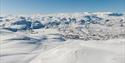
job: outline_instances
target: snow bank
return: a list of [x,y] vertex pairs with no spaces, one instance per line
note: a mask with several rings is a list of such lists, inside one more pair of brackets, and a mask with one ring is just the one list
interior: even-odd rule
[[125,63],[125,36],[125,18],[124,20],[125,15],[124,14],[112,13],[100,13],[102,12],[96,13],[89,13],[85,12],[86,13],[66,13],[47,15],[42,15],[22,16],[10,16],[0,17],[0,63]]

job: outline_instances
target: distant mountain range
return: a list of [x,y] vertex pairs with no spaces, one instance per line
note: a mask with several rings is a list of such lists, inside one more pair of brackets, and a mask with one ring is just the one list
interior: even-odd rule
[[[88,35],[86,36],[87,38],[89,34],[90,35],[94,36],[100,33],[106,35],[108,35],[112,34],[116,36],[119,35],[124,35],[125,33],[125,14],[121,13],[104,12],[100,12],[94,13],[82,12],[84,13],[66,13],[52,14],[48,14],[44,15],[40,14],[28,16],[15,16],[9,15],[11,16],[6,16],[0,17],[0,28],[3,29],[9,30],[14,32],[21,31],[29,30],[42,29],[57,29],[63,33],[61,34],[66,34],[65,36],[67,37],[67,35],[71,35],[73,34],[78,35],[83,37],[83,35]],[[68,36],[70,39],[71,37]],[[87,32],[84,32],[85,31]]]

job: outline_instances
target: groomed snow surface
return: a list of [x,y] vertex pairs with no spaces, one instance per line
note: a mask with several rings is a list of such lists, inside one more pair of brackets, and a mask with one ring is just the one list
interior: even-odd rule
[[[48,19],[48,15],[45,15],[41,16],[45,18],[42,18],[38,16],[32,16],[32,21],[29,17],[25,20],[23,19],[26,19],[22,16],[20,20],[18,17],[10,16],[12,17],[1,17],[0,20],[0,63],[125,63],[125,23],[124,16],[121,16],[121,14],[117,14],[97,13],[91,13],[93,14],[86,13],[82,14],[81,13],[77,13],[73,14],[58,14],[50,15],[49,18]],[[61,22],[61,24],[57,23],[61,21],[60,20],[64,21],[68,21],[66,22],[70,24],[65,24]],[[55,23],[48,23],[52,21],[54,21],[56,20],[56,25],[59,24],[58,26],[53,26]],[[69,22],[67,19],[70,19],[68,18],[73,18],[72,22]],[[82,24],[78,24],[78,21],[86,21],[81,23],[84,23]],[[86,16],[87,16],[92,16],[85,19],[81,19]],[[95,17],[91,17],[93,16],[92,15],[97,16],[100,18]],[[90,21],[90,22],[91,23],[87,24],[86,23]],[[65,20],[63,17],[67,18]],[[107,21],[109,23],[104,23]],[[51,17],[50,16],[54,16],[53,18]]]

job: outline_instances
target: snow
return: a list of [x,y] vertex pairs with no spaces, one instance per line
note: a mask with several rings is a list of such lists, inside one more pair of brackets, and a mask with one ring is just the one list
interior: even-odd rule
[[[118,16],[117,17],[117,13],[107,12],[103,12],[91,13],[86,12],[82,13],[66,13],[42,15],[22,16],[3,16],[0,20],[0,63],[125,63],[125,18],[124,20],[125,15],[118,14]],[[18,22],[20,21],[26,21],[19,24],[13,24]],[[79,24],[81,19],[82,21],[83,19],[84,24]],[[13,31],[10,29],[15,29],[18,31]],[[27,25],[27,22],[31,23]],[[33,26],[37,26],[34,29]],[[26,26],[26,29],[22,29],[25,28]],[[111,14],[111,16],[108,15]],[[115,16],[113,15],[116,14]],[[85,17],[88,16],[87,18]]]

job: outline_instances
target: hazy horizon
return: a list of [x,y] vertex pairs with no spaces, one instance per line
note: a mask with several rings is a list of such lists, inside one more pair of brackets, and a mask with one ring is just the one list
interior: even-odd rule
[[1,2],[0,7],[1,5],[1,15],[11,15],[9,14],[18,15],[25,15],[38,14],[38,13],[42,14],[46,14],[61,13],[67,13],[82,12],[113,12],[124,13],[125,9],[124,10],[125,1],[123,0],[0,0]]

